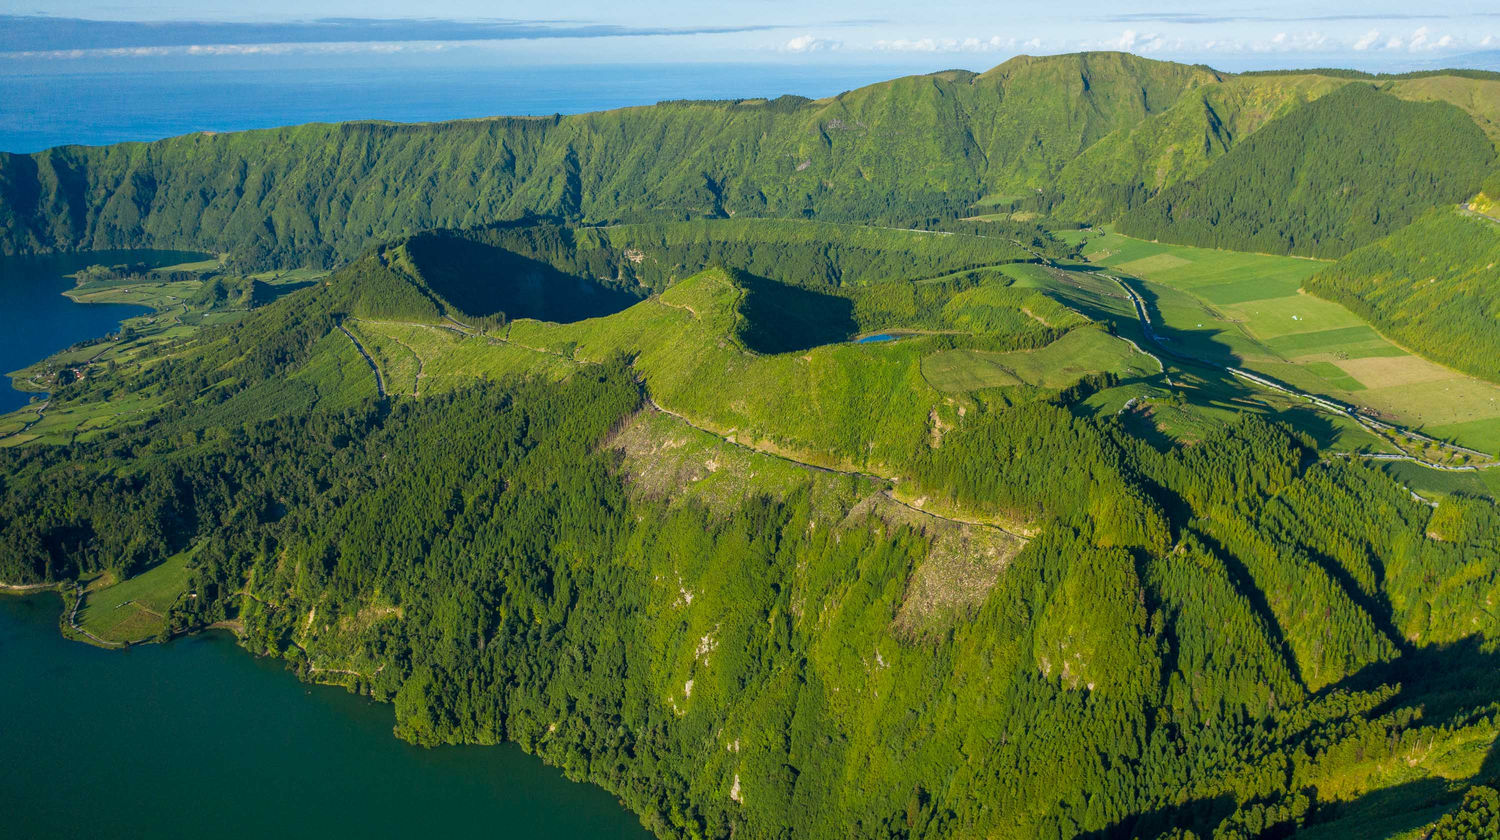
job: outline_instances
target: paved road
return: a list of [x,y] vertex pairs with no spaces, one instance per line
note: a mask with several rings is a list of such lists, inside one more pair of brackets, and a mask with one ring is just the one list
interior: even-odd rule
[[366,351],[355,336],[340,322],[338,327],[351,341],[361,355],[369,365],[375,377],[378,395],[383,398],[386,393],[380,369],[373,359]]
[[[1129,283],[1118,276],[1102,275],[1116,282],[1133,302],[1139,322],[1146,337],[1166,355],[1196,364],[1225,371],[1234,376],[1275,391],[1303,399],[1328,412],[1350,419],[1378,435],[1397,434],[1435,446],[1456,454],[1489,458],[1489,454],[1437,440],[1405,428],[1371,418],[1327,398],[1296,389],[1254,372],[1231,366],[1217,364],[1199,357],[1170,348],[1156,333],[1144,300]],[[1466,472],[1500,465],[1495,463],[1479,466],[1454,466],[1436,463],[1410,455],[1374,456],[1384,460],[1409,460],[1437,470]]]

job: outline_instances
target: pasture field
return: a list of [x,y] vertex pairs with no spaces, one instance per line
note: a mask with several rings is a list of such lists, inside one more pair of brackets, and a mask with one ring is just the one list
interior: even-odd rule
[[1500,494],[1500,474],[1495,470],[1464,472],[1436,470],[1408,461],[1394,461],[1381,464],[1381,469],[1389,475],[1409,488],[1427,498],[1433,498],[1455,494],[1494,497]]
[[1300,283],[1325,264],[1314,260],[1240,253],[1147,242],[1108,232],[1088,236],[1084,250],[1090,260],[1136,279],[1158,322],[1160,335],[1184,352],[1219,363],[1245,367],[1305,390],[1373,411],[1377,416],[1459,444],[1491,452],[1500,451],[1500,386],[1467,376],[1410,353],[1382,337],[1376,330],[1340,305],[1299,292]]
[[[143,391],[124,394],[107,401],[71,404],[60,407],[49,405],[38,422],[24,432],[0,438],[0,448],[15,446],[35,441],[52,444],[63,444],[73,440],[85,441],[96,437],[105,430],[142,423],[153,413],[163,407],[164,403],[153,393]],[[0,434],[14,431],[36,417],[37,406],[32,405],[0,417]]]
[[114,642],[137,642],[154,637],[166,627],[165,616],[172,606],[186,591],[189,574],[187,566],[192,549],[175,555],[146,571],[126,580],[99,587],[106,579],[102,578],[86,589],[83,605],[78,614],[79,626],[101,639]]
[[[1079,408],[1089,414],[1118,413],[1133,398],[1138,398],[1125,420],[1131,427],[1164,445],[1169,440],[1189,442],[1201,439],[1209,429],[1247,411],[1274,416],[1308,433],[1322,445],[1345,451],[1395,452],[1393,448],[1352,421],[1312,409],[1304,401],[1250,385],[1214,367],[1189,363],[1160,352],[1141,330],[1133,304],[1117,283],[1098,272],[1058,269],[1033,264],[1006,267],[1016,286],[1039,289],[1075,310],[1111,326],[1115,334],[1151,354],[1163,366],[1174,387],[1169,388],[1161,378],[1125,383],[1092,395]],[[1216,313],[1204,302],[1182,291],[1163,286],[1147,287],[1139,279],[1134,283],[1158,312],[1164,307],[1174,312],[1180,323],[1187,318],[1195,330],[1172,330],[1168,336],[1175,349],[1222,364],[1238,364],[1240,359],[1206,329]],[[1322,377],[1331,377],[1350,387],[1360,385],[1335,365],[1303,367],[1282,362],[1276,377],[1313,392],[1329,390]],[[1272,358],[1249,337],[1235,332],[1228,337],[1262,359]],[[1360,327],[1386,347],[1390,346],[1366,327]]]
[[89,284],[65,291],[65,296],[79,303],[121,303],[145,306],[161,311],[179,307],[201,287],[201,280],[181,280],[168,282],[115,282],[103,284]]
[[402,322],[370,320],[350,321],[346,326],[357,332],[363,342],[369,337],[366,348],[376,359],[386,380],[387,392],[394,396],[419,396],[448,391],[480,378],[493,379],[511,375],[538,375],[555,379],[564,378],[577,368],[577,364],[561,356],[532,349],[494,337],[464,334],[446,327]]
[[224,261],[216,257],[211,257],[203,260],[186,262],[158,268],[154,271],[166,273],[170,272],[187,271],[201,273],[220,268]]
[[1123,341],[1097,329],[1076,329],[1041,349],[1000,352],[965,349],[943,351],[924,357],[920,365],[924,376],[937,391],[960,392],[985,388],[1024,385],[1051,388],[1067,387],[1087,374],[1098,372],[1111,372],[1123,378],[1147,377],[1161,372],[1158,364]]

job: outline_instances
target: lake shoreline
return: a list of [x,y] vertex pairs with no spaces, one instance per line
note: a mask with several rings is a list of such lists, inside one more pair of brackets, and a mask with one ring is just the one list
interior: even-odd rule
[[[126,823],[135,836],[214,836],[228,840],[284,833],[288,824],[314,836],[408,836],[421,833],[436,812],[458,833],[477,833],[501,825],[521,836],[555,840],[583,836],[649,838],[637,815],[621,807],[617,796],[594,784],[579,784],[516,745],[421,748],[392,737],[393,706],[329,686],[307,684],[281,662],[255,656],[219,627],[115,652],[69,641],[56,631],[64,601],[44,589],[0,599],[0,677],[10,689],[0,694],[0,754],[27,757],[25,766],[0,793],[0,806],[9,810],[7,829],[19,836],[115,836]],[[90,790],[94,808],[78,809],[77,791]],[[203,761],[213,755],[234,756],[234,761]]]

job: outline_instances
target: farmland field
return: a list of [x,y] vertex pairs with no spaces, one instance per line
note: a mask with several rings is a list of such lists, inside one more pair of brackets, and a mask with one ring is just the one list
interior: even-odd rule
[[1157,364],[1119,339],[1095,329],[1077,329],[1041,349],[1000,352],[967,349],[942,351],[922,359],[922,372],[927,381],[940,391],[963,391],[1012,385],[1027,385],[1054,388],[1066,387],[1088,373],[1109,372],[1125,378],[1154,375],[1160,371]]
[[1469,446],[1493,452],[1500,450],[1500,387],[1462,374],[1415,355],[1389,341],[1343,306],[1299,292],[1301,283],[1326,264],[1316,260],[1250,254],[1147,242],[1109,232],[1087,236],[1082,249],[1089,260],[1137,279],[1160,324],[1161,336],[1187,353],[1219,363],[1239,365],[1286,382],[1292,386],[1371,410],[1382,418]]
[[153,637],[165,627],[165,616],[187,587],[189,550],[173,556],[147,571],[120,582],[87,591],[83,607],[79,611],[78,620],[81,627],[101,639],[116,642],[136,642]]

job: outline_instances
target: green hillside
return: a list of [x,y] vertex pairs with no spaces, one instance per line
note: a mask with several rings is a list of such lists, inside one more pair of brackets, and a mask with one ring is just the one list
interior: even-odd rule
[[[184,630],[232,619],[250,649],[278,656],[308,678],[335,680],[395,704],[398,734],[421,744],[512,741],[617,794],[663,837],[763,837],[991,835],[1158,838],[1174,827],[1205,837],[1255,837],[1309,825],[1357,837],[1361,807],[1409,783],[1448,785],[1415,807],[1381,814],[1414,828],[1457,806],[1493,740],[1494,664],[1474,647],[1500,635],[1490,611],[1500,520],[1492,502],[1454,497],[1433,510],[1373,466],[1322,460],[1309,439],[1251,414],[1212,423],[1201,446],[1155,448],[1113,414],[1091,416],[1068,383],[1094,372],[1161,382],[1157,366],[1065,304],[1072,280],[1027,263],[937,277],[893,275],[864,289],[903,290],[946,334],[762,353],[743,340],[757,281],[811,294],[814,290],[730,269],[702,270],[619,312],[564,325],[518,318],[487,335],[432,317],[406,321],[355,314],[360,290],[419,289],[381,265],[382,251],[222,328],[204,328],[132,369],[121,365],[58,390],[62,406],[112,400],[116,388],[155,389],[174,409],[70,447],[25,446],[0,452],[0,576],[16,582],[105,571],[142,589],[192,546],[185,598],[164,604],[166,626]],[[927,369],[958,351],[1029,382],[933,387]],[[823,286],[861,319],[861,287]],[[730,225],[680,234],[742,240],[754,226]],[[367,363],[345,329],[383,371],[387,398],[375,398]],[[1063,337],[1022,358],[1003,354],[1060,331]],[[1008,306],[1031,313],[1013,323],[992,313]],[[1452,673],[1451,680],[1411,680],[1411,673]]]
[[[428,124],[350,123],[183,137],[94,148],[62,147],[31,155],[0,154],[0,253],[116,247],[193,247],[231,255],[233,263],[253,267],[341,264],[379,241],[434,228],[470,228],[537,215],[580,224],[755,216],[895,224],[1014,210],[1103,223],[1126,213],[1124,230],[1147,238],[1333,257],[1390,232],[1433,205],[1458,200],[1494,154],[1483,134],[1498,138],[1493,79],[1431,73],[1384,83],[1381,94],[1337,71],[1237,76],[1117,53],[1088,53],[1041,58],[1019,57],[982,74],[949,72],[891,80],[824,99],[684,101],[557,118],[499,118]],[[1440,161],[1428,154],[1434,130],[1446,152]]]
[[537,212],[588,222],[737,215],[897,220],[959,211],[989,191],[1042,186],[1083,149],[1108,133],[1166,109],[1187,89],[1219,78],[1208,70],[1107,53],[1013,60],[985,74],[943,74],[896,79],[816,102],[794,99],[671,103],[559,118],[503,118],[423,125],[349,123],[177,138],[96,148],[62,147],[31,155],[0,155],[0,252],[190,243],[255,264],[325,264],[350,259],[376,240],[436,227],[469,227]]
[[1347,306],[1399,343],[1448,366],[1500,383],[1500,284],[1496,267],[1500,262],[1500,222],[1466,211],[1447,208],[1432,211],[1391,236],[1355,251],[1307,280],[1307,290]]
[[1272,122],[1227,153],[1199,177],[1170,186],[1150,202],[1122,215],[1117,228],[1128,235],[1208,247],[1335,258],[1397,230],[1430,208],[1471,197],[1494,162],[1495,148],[1471,118],[1458,108],[1441,102],[1406,102],[1362,83],[1350,84]]
[[1317,98],[1348,84],[1347,80],[1316,75],[1276,77],[1238,77],[1191,90],[1160,115],[1132,127],[1120,129],[1103,138],[1066,165],[1051,188],[1058,199],[1051,211],[1063,218],[1109,220],[1155,197],[1160,191],[1198,175],[1265,124]]
[[[155,311],[12,375],[47,398],[0,418],[0,580],[79,592],[78,626],[107,643],[227,628],[247,650],[394,707],[396,735],[418,745],[511,743],[616,796],[657,836],[687,840],[1035,838],[1042,840],[1256,840],[1483,836],[1493,824],[1500,763],[1500,471],[1494,456],[1415,435],[1416,426],[1482,449],[1500,446],[1496,188],[1487,76],[1373,78],[1337,71],[1249,75],[1100,53],[1013,60],[982,75],[957,71],[894,80],[830,98],[686,102],[559,118],[312,126],[0,157],[0,252],[148,244],[207,247],[228,257],[151,271],[99,266],[79,273],[78,300],[150,302]],[[1492,380],[1459,376],[1408,349]]]

